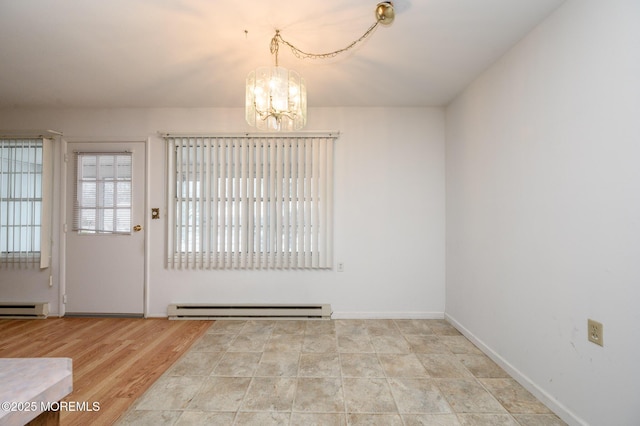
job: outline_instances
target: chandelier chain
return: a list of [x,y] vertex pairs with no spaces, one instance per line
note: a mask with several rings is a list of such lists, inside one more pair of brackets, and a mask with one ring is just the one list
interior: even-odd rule
[[270,47],[271,53],[275,55],[276,66],[278,66],[278,58],[279,42],[289,47],[294,55],[295,56],[300,59],[326,59],[333,58],[342,53],[349,50],[364,40],[373,32],[380,22],[378,21],[374,22],[362,36],[345,47],[331,52],[323,53],[312,53],[306,52],[293,45],[293,44],[283,39],[278,29],[272,39]]
[[392,1],[384,1],[377,4],[375,11],[376,21],[358,38],[343,48],[325,53],[313,53],[304,51],[282,37],[278,28],[270,43],[270,52],[275,58],[275,67],[262,67],[257,69],[249,74],[246,81],[246,90],[245,117],[248,124],[262,130],[300,130],[307,122],[307,97],[305,80],[295,71],[279,67],[278,55],[281,46],[289,47],[294,56],[300,59],[322,59],[333,58],[353,48],[361,43],[373,33],[379,24],[390,25],[393,21],[395,16]]

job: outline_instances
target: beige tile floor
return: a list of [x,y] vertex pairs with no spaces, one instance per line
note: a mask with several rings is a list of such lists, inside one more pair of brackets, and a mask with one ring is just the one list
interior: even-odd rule
[[512,425],[532,426],[565,424],[448,323],[441,320],[346,320],[314,321],[226,320],[215,322],[204,336],[144,394],[120,420],[119,425],[404,425]]

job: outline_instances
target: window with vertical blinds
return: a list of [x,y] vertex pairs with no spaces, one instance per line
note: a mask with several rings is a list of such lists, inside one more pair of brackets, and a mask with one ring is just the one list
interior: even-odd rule
[[20,138],[12,139],[0,138],[0,266],[37,267],[45,268],[49,266],[50,242],[52,161],[50,140],[41,138]]
[[169,202],[168,265],[172,268],[221,269],[319,269],[332,267],[333,155],[334,136],[328,134],[320,136],[228,136],[192,137],[166,136],[169,164],[168,198]]

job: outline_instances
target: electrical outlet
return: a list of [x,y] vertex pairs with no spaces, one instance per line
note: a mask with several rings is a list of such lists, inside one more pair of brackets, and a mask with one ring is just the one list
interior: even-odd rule
[[603,327],[602,323],[595,321],[591,319],[588,319],[588,340],[603,347]]
[[342,262],[338,262],[337,265],[337,272],[344,272],[344,263]]

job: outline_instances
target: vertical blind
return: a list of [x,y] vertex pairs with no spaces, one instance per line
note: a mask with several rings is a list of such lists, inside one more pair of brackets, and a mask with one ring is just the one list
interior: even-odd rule
[[168,266],[172,268],[223,269],[263,269],[332,268],[333,198],[333,146],[335,135],[274,137],[242,135],[238,136],[181,137],[167,136],[169,167],[168,197],[169,203]]
[[52,140],[40,138],[17,138],[15,139],[0,139],[0,266],[48,268],[50,262],[51,226],[52,159]]

